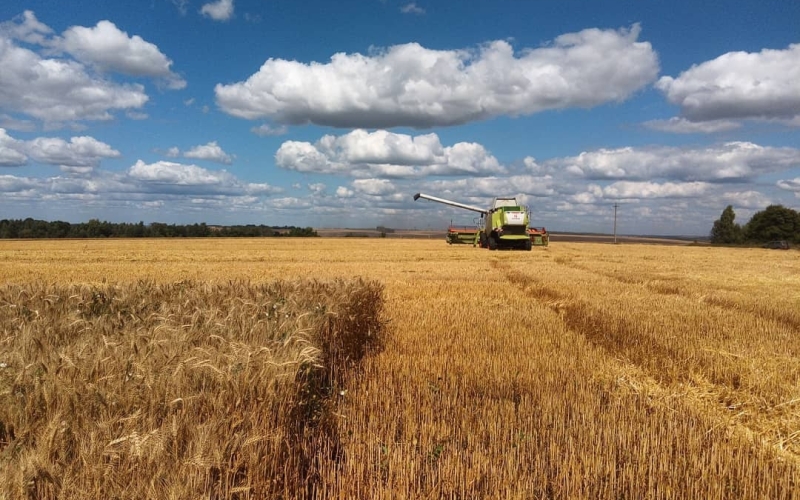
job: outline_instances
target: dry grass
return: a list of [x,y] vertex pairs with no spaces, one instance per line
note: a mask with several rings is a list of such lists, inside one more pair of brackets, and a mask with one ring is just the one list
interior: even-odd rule
[[[261,283],[284,277],[362,277],[383,282],[388,332],[385,349],[367,358],[341,382],[344,395],[326,399],[325,445],[292,445],[288,456],[304,464],[298,476],[310,487],[281,486],[286,497],[357,498],[795,498],[800,496],[800,285],[800,261],[796,252],[685,247],[627,246],[564,243],[531,252],[491,252],[434,241],[340,240],[252,240],[125,242],[0,242],[0,277],[8,282],[85,283],[135,283],[141,279],[167,284],[193,279],[201,289],[240,279]],[[206,356],[227,360],[236,358],[223,344],[209,342]],[[34,355],[58,359],[58,347],[26,347]],[[74,378],[87,386],[101,384],[98,375],[84,370]],[[154,460],[171,470],[183,466],[181,461],[164,454]],[[127,429],[112,439],[154,430],[153,424]],[[234,497],[234,490],[205,489],[204,496]],[[220,457],[231,456],[225,449],[204,445],[197,448]],[[120,482],[130,481],[134,473],[107,474]],[[153,376],[167,386],[171,372]],[[248,311],[239,324],[252,324],[253,311]],[[158,476],[145,472],[141,483],[156,481]],[[251,449],[264,450],[267,442],[257,442]],[[167,401],[171,393],[147,402]],[[132,496],[149,496],[144,488]],[[216,380],[211,370],[199,371]],[[231,416],[225,426],[239,421]]]

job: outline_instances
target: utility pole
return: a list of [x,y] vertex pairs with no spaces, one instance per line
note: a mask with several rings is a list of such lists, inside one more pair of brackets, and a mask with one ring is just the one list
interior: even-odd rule
[[618,205],[616,202],[614,205],[614,244],[617,244],[617,211]]

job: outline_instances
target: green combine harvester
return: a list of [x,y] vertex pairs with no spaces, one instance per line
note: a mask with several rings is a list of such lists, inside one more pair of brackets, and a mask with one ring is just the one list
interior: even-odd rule
[[495,198],[491,208],[484,209],[428,195],[418,193],[413,196],[415,200],[421,198],[480,213],[483,221],[483,227],[469,228],[448,228],[447,243],[472,243],[491,250],[504,249],[512,249],[531,250],[533,246],[547,246],[549,242],[549,236],[545,228],[530,228],[529,223],[529,216],[527,208],[518,204],[515,198]]

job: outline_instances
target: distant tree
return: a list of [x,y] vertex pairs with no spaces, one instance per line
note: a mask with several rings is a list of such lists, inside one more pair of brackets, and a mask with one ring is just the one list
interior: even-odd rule
[[288,235],[292,237],[317,237],[318,235],[316,231],[311,227],[300,228],[298,227],[294,227],[290,229],[290,230]]
[[800,243],[800,213],[790,208],[785,207],[781,205],[770,205],[765,209],[754,214],[750,221],[745,225],[744,234],[749,241],[760,243],[776,240],[785,240]]
[[311,227],[282,226],[276,227],[260,225],[209,226],[205,223],[181,225],[154,222],[147,225],[143,222],[135,223],[114,223],[91,218],[88,222],[72,224],[61,221],[47,221],[28,218],[15,220],[4,219],[0,220],[0,238],[100,238],[183,237],[275,237],[282,236],[305,237],[315,237],[319,234]]
[[734,222],[735,218],[735,214],[731,205],[728,205],[723,211],[720,218],[714,222],[710,235],[710,239],[711,243],[722,244],[733,244],[742,242],[742,230],[740,226]]

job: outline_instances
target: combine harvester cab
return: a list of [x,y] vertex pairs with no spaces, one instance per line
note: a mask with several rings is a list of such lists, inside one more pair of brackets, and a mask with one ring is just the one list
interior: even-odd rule
[[[519,205],[515,198],[495,198],[491,208],[485,209],[419,193],[414,195],[415,200],[421,198],[480,213],[483,221],[482,227],[478,231],[477,241],[482,248],[487,248],[491,250],[504,249],[514,249],[531,250],[534,242],[547,241],[546,230],[543,238],[541,233],[531,234],[529,226],[529,215],[526,207]],[[448,235],[448,242],[452,243],[450,229]]]

